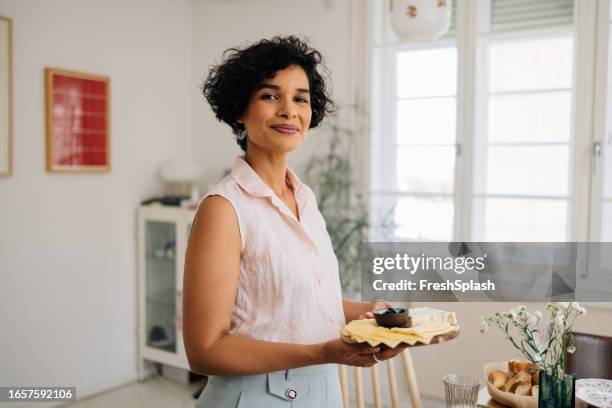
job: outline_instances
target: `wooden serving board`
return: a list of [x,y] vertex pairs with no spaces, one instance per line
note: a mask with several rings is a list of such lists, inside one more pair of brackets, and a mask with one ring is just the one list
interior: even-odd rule
[[[409,347],[425,346],[430,345],[443,343],[447,341],[452,340],[456,338],[460,335],[460,326],[456,325],[455,328],[456,328],[453,332],[447,333],[442,335],[434,336],[429,344],[418,342],[413,345],[406,343],[398,343],[401,344],[405,344]],[[341,337],[343,341],[350,344],[359,343],[363,343],[367,341],[359,342],[350,337],[342,335]]]

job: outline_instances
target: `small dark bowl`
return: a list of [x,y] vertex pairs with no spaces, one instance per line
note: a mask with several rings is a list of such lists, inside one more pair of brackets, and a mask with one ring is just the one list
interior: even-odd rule
[[398,327],[402,328],[411,327],[411,318],[407,309],[401,308],[389,308],[385,309],[374,310],[373,312],[377,325],[380,326],[390,328],[394,327]]

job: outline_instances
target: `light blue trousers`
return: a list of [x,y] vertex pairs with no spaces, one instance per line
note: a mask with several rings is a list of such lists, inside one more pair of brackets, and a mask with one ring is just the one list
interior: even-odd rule
[[286,370],[256,375],[228,375],[210,376],[207,384],[196,404],[196,408],[320,408],[342,408],[342,402],[337,364],[326,364]]

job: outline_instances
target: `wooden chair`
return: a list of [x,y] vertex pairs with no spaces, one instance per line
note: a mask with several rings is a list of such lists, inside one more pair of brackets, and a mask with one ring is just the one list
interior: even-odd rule
[[[394,359],[401,358],[404,373],[406,378],[412,408],[421,408],[421,402],[413,363],[409,348],[406,350],[394,358],[385,361],[370,367],[374,404],[374,408],[383,408],[382,403],[380,381],[378,370],[379,366],[386,365],[391,403],[391,408],[397,408],[399,403],[397,384],[397,380],[394,365]],[[369,369],[358,367],[350,367],[354,369],[355,385],[355,400],[357,408],[364,408],[365,402],[363,392],[363,371]],[[347,370],[349,366],[339,365],[339,371],[340,381],[344,408],[350,408],[348,380]]]
[[608,337],[574,332],[576,351],[567,355],[567,360],[566,372],[575,374],[577,379],[586,378],[593,378],[612,379],[612,338]]

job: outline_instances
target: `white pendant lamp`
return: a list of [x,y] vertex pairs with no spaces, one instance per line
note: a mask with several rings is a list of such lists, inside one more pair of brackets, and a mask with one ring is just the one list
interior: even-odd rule
[[392,27],[395,32],[402,40],[407,41],[421,42],[437,40],[445,34],[450,27],[451,19],[452,0],[390,0],[390,14]]

